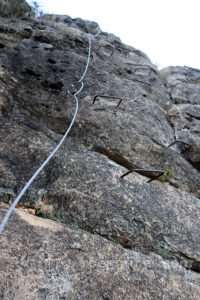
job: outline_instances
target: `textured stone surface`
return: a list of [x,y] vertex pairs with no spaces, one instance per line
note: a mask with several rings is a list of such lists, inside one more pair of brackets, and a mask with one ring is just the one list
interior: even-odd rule
[[[1,237],[0,252],[1,257],[0,264],[0,299],[26,299],[30,300],[53,299],[147,299],[188,299],[195,300],[200,298],[199,276],[193,272],[187,271],[175,262],[165,262],[159,256],[153,255],[147,256],[143,254],[124,249],[120,246],[96,235],[79,230],[30,215],[18,209]],[[6,206],[1,205],[0,214],[5,212]]]
[[[163,299],[199,299],[200,267],[200,219],[199,127],[198,70],[182,67],[170,67],[159,72],[143,52],[121,43],[120,39],[111,34],[101,32],[98,37],[93,36],[98,32],[98,25],[94,22],[73,19],[67,16],[46,16],[35,18],[15,20],[0,18],[0,117],[0,196],[1,202],[11,203],[27,181],[60,140],[70,121],[74,110],[73,95],[80,87],[78,81],[82,75],[87,61],[88,45],[88,32],[92,40],[92,54],[84,88],[79,97],[79,113],[68,139],[35,181],[21,201],[22,205],[37,215],[67,224],[64,225],[17,212],[20,216],[14,215],[1,237],[1,248],[0,289],[3,299],[76,299],[134,299]],[[146,169],[167,170],[169,176],[159,181],[147,182],[149,178],[133,172],[122,180],[120,176],[134,167]],[[167,148],[176,139],[189,144],[189,149],[180,143]],[[119,97],[122,101],[118,108],[118,100],[103,96]],[[68,249],[70,243],[78,245],[78,249]],[[7,207],[2,205],[0,221]],[[100,95],[93,104],[94,97]],[[16,244],[19,251],[13,250]]]
[[[56,171],[60,176],[53,180],[49,176],[50,182],[45,188],[44,182],[39,181],[36,189],[31,189],[26,198],[24,204],[36,208],[36,213],[46,217],[61,220],[102,236],[119,243],[125,247],[146,253],[153,252],[160,253],[164,248],[169,254],[168,258],[177,259],[186,267],[192,269],[200,269],[200,250],[198,242],[199,234],[200,200],[196,198],[170,187],[168,183],[156,182],[147,183],[147,178],[133,173],[123,180],[120,180],[120,176],[126,170],[99,154],[94,154],[87,151],[63,154],[62,163],[58,157],[54,163],[57,167]],[[54,166],[50,165],[48,174],[55,174]]]
[[176,104],[185,104],[183,103],[199,104],[200,98],[199,99],[200,85],[200,70],[187,67],[169,67],[164,69],[160,71],[161,76],[165,81],[167,87],[170,93],[171,97]]
[[200,170],[200,104],[200,70],[195,69],[186,67],[170,67],[165,69],[161,70],[161,75],[165,81],[169,92],[174,102],[174,106],[168,111],[169,118],[174,128],[175,133],[175,137],[177,140],[181,140],[191,145],[191,148],[186,149],[186,151],[180,143],[177,145],[180,152],[184,150],[183,156],[196,168]]

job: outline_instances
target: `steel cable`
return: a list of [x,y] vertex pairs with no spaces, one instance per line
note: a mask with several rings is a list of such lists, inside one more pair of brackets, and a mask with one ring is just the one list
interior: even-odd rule
[[[78,102],[77,96],[82,90],[84,86],[83,80],[88,70],[89,65],[91,56],[91,38],[88,34],[88,54],[86,66],[84,71],[83,74],[78,82],[82,84],[80,88],[73,96],[75,100],[75,104],[76,104],[74,115],[70,124],[66,132],[60,141],[55,148],[50,154],[47,158],[36,171],[33,175],[25,185],[8,210],[0,225],[0,234],[1,234],[13,211],[29,187],[35,179],[40,173],[55,154],[61,146],[67,137],[75,121],[77,114],[79,105]],[[93,36],[98,36],[101,32],[99,28],[99,32],[95,35]]]

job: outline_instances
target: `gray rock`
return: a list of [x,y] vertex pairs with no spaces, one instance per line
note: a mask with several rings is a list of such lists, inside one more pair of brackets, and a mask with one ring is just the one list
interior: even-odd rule
[[171,122],[174,128],[176,140],[180,140],[189,144],[191,147],[185,149],[183,144],[180,143],[177,145],[180,151],[182,151],[184,156],[196,169],[200,170],[200,157],[199,153],[200,149],[200,135],[199,137],[200,129],[200,99],[199,95],[200,89],[200,71],[192,68],[184,67],[171,67],[161,70],[161,75],[165,81],[172,98],[175,104],[174,107],[169,110],[168,113]]
[[191,196],[187,193],[181,192],[167,184],[169,183],[155,182],[147,183],[148,178],[135,173],[128,176],[123,180],[119,178],[125,171],[125,169],[115,164],[102,155],[83,150],[75,153],[68,153],[62,155],[62,160],[57,157],[53,163],[57,166],[56,173],[60,175],[55,177],[55,170],[53,164],[49,164],[49,184],[45,186],[41,178],[37,183],[35,187],[31,189],[26,198],[22,203],[35,208],[37,214],[42,216],[72,224],[90,232],[98,234],[118,243],[124,247],[136,250],[145,253],[155,252],[160,254],[163,248],[169,251],[169,259],[176,259],[189,269],[200,269],[200,250],[198,241],[199,233],[200,200]]
[[161,77],[164,79],[174,103],[179,104],[189,103],[194,104],[199,104],[200,100],[199,94],[200,90],[200,70],[195,69],[187,67],[169,67],[160,71]]
[[[187,271],[175,262],[167,262],[156,255],[149,256],[133,251],[127,250],[118,245],[96,235],[51,221],[35,217],[18,208],[1,237],[0,252],[1,257],[0,264],[0,296],[1,300],[16,299],[36,300],[47,299],[134,299],[138,300],[151,299],[169,299],[196,300],[200,298],[199,276],[193,272]],[[5,213],[7,206],[1,205],[0,214]]]
[[[93,22],[62,16],[47,15],[43,17],[15,20],[0,17],[0,110],[1,116],[0,125],[0,190],[1,202],[11,203],[24,185],[61,139],[72,118],[74,107],[73,95],[80,87],[79,81],[85,69],[88,51],[88,32],[92,40],[92,54],[83,90],[79,96],[79,113],[67,141],[34,182],[19,204],[40,216],[58,221],[53,222],[28,216],[29,225],[17,215],[13,215],[1,237],[0,288],[3,299],[117,299],[140,299],[199,299],[200,244],[199,239],[200,180],[199,167],[199,105],[194,100],[198,92],[198,71],[187,68],[169,68],[159,72],[144,52],[123,44],[116,36],[103,32],[96,36],[98,25]],[[132,173],[122,180],[120,176],[133,168],[167,171],[160,181],[147,182],[153,175]],[[192,146],[187,149],[183,143],[167,147],[178,139]],[[38,230],[37,222],[53,226],[44,229]],[[191,79],[190,84],[180,81],[186,77]],[[186,90],[191,96],[189,101],[185,98]],[[11,255],[17,243],[18,251]],[[76,246],[68,249],[70,243]],[[67,223],[67,227],[57,222]],[[3,205],[2,212],[6,213]]]
[[[173,108],[176,113],[170,117],[175,129],[176,135],[176,139],[186,142],[189,146],[184,149],[182,144],[178,142],[178,148],[182,151],[184,156],[196,169],[200,170],[200,153],[199,155],[200,147],[200,105],[183,104],[181,105],[177,105]],[[169,113],[170,115],[170,110]]]

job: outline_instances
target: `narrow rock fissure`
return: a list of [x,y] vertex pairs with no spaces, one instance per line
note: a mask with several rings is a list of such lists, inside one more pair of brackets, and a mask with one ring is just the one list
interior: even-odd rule
[[37,213],[37,209],[36,211],[36,215],[43,218],[50,219],[57,221],[59,220],[62,223],[66,224],[75,228],[78,228],[89,233],[106,239],[116,244],[121,246],[122,248],[144,254],[145,255],[149,255],[152,253],[154,253],[160,256],[166,261],[175,261],[177,262],[183,267],[187,270],[189,270],[196,273],[200,273],[200,261],[197,261],[194,259],[181,252],[175,252],[163,246],[159,246],[154,247],[150,245],[143,248],[142,247],[138,247],[137,242],[135,247],[134,242],[135,244],[134,240],[127,236],[123,236],[123,234],[119,239],[117,236],[107,233],[109,234],[102,234],[98,232],[91,227],[87,225],[85,225],[79,221],[74,220],[76,219],[70,218],[67,222],[63,219],[59,219],[55,216],[56,217],[47,216],[49,215],[44,215],[41,213]]
[[191,117],[192,118],[197,119],[195,120],[200,120],[200,116],[196,116],[187,112],[187,115]]
[[130,170],[134,168],[140,168],[125,158],[118,152],[113,150],[109,150],[105,148],[97,146],[94,146],[92,150],[96,152],[104,155],[114,162],[121,166],[122,166]]
[[[156,246],[151,249],[150,250],[150,246],[142,249],[134,246],[134,240],[129,239],[128,236],[120,239],[113,235],[106,234],[102,234],[93,229],[89,226],[83,224],[71,218],[66,222],[66,220],[62,219],[55,215],[56,216],[41,213],[40,211],[36,209],[35,215],[44,219],[49,219],[58,222],[58,221],[69,226],[83,230],[91,234],[93,234],[106,239],[110,241],[119,245],[125,249],[130,250],[147,255],[154,253],[162,257],[166,261],[175,261],[179,263],[183,267],[187,270],[189,270],[196,273],[200,273],[200,261],[197,261],[194,259],[181,252],[175,252],[163,246]],[[8,204],[14,196],[13,191],[5,189],[1,189],[1,192],[3,192],[2,196],[0,197],[0,201],[4,203]],[[34,208],[34,204],[30,206],[27,206],[27,209]],[[23,208],[26,209],[26,205],[24,206],[22,205]]]
[[84,226],[80,226],[79,228],[89,233],[99,236],[119,245],[125,249],[136,252],[146,255],[151,255],[149,254],[154,253],[160,256],[166,261],[174,261],[178,262],[181,266],[187,270],[197,273],[200,273],[200,261],[196,261],[192,258],[189,257],[183,253],[179,252],[174,252],[163,247],[162,248],[163,252],[167,253],[167,255],[165,255],[155,249],[151,250],[147,248],[139,249],[138,248],[133,246],[134,242],[129,240],[128,237],[124,239],[128,241],[124,243],[123,242],[118,240],[114,235],[113,238],[108,236],[108,235],[98,233],[90,228]]
[[164,247],[163,245],[161,246],[157,245],[159,246],[152,247],[154,248],[149,252],[154,253],[160,256],[166,261],[175,261],[177,262],[183,267],[187,270],[188,270],[192,271],[196,273],[200,273],[200,261],[196,261],[195,259],[190,257],[183,253],[179,251],[173,251],[168,248]]

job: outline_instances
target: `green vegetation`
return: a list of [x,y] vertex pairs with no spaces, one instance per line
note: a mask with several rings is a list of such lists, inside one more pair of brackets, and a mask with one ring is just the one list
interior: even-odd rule
[[170,168],[169,170],[168,166],[165,170],[165,172],[163,176],[163,181],[169,182],[172,177],[172,172]]
[[33,1],[31,6],[24,0],[1,0],[0,5],[0,16],[3,17],[14,18],[27,17],[31,15],[41,15],[41,11],[37,2],[38,1]]
[[168,260],[172,260],[176,259],[176,255],[174,253],[167,249],[161,246],[155,246],[154,249],[155,253],[156,253],[161,256],[164,258],[162,259]]

